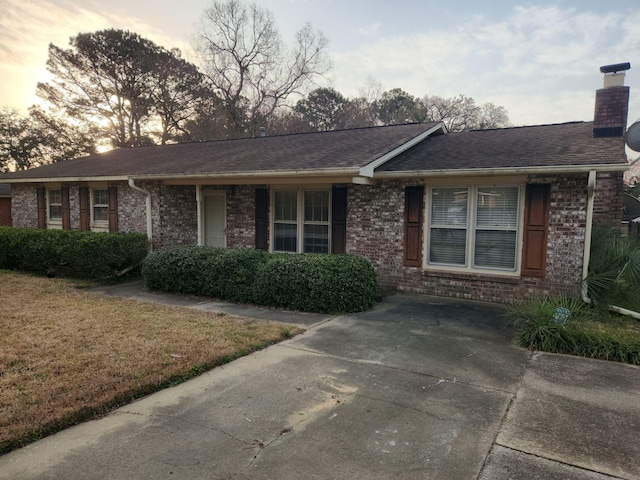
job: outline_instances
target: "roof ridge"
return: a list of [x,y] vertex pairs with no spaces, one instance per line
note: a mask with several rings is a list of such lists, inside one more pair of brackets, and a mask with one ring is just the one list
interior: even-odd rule
[[[493,131],[510,130],[528,128],[530,128],[556,126],[579,124],[594,123],[591,121],[568,121],[566,122],[561,122],[544,124],[530,125],[524,125],[504,127],[493,128],[483,129],[475,129],[469,130],[466,132],[484,132]],[[449,132],[452,133],[465,133],[463,132]]]

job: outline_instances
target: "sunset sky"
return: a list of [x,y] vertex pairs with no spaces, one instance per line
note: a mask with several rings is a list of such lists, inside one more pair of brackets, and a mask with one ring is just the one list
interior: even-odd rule
[[[478,103],[491,102],[506,107],[513,125],[537,124],[593,119],[594,91],[603,84],[599,66],[613,63],[632,62],[625,83],[631,87],[630,123],[640,116],[640,9],[637,0],[609,2],[584,0],[519,2],[461,0],[454,2],[423,0],[410,1],[334,0],[263,0],[258,3],[273,12],[285,43],[290,44],[296,30],[309,22],[330,40],[329,53],[333,63],[331,75],[321,85],[333,87],[348,97],[355,96],[372,81],[379,82],[385,90],[399,87],[415,96],[436,95],[447,97],[462,94],[473,97]],[[35,90],[37,81],[47,79],[46,64],[48,43],[66,47],[70,35],[107,28],[131,29],[167,48],[178,47],[189,60],[197,61],[189,46],[196,24],[211,0],[0,0],[0,105],[25,110],[37,100]]]

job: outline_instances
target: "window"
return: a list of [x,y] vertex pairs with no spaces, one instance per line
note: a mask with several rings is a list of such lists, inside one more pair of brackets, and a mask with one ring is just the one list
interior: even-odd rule
[[435,187],[431,189],[428,249],[427,264],[463,269],[517,271],[517,261],[518,227],[520,216],[520,186],[466,186],[464,187]]
[[92,222],[97,223],[107,224],[109,220],[108,190],[106,189],[92,189]]
[[274,202],[273,233],[274,237],[273,250],[279,252],[329,253],[329,227],[330,195],[329,190],[275,190],[274,195]]
[[52,190],[48,190],[48,220],[58,221],[62,222],[62,190],[58,189]]

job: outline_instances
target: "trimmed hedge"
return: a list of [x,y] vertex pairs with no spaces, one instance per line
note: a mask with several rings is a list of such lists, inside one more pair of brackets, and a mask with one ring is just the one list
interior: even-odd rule
[[349,255],[305,254],[300,255],[280,254],[270,254],[262,251],[241,249],[237,250],[205,247],[176,247],[155,252],[145,260],[142,271],[146,287],[155,290],[210,297],[244,303],[252,303],[295,310],[329,313],[365,311],[375,303],[377,296],[376,275],[370,263],[365,258]]
[[104,233],[61,230],[25,229],[6,227],[0,227],[0,268],[5,269],[25,271],[50,276],[57,276],[90,279],[100,279],[111,278],[126,269],[140,264],[148,252],[146,235],[138,233]]

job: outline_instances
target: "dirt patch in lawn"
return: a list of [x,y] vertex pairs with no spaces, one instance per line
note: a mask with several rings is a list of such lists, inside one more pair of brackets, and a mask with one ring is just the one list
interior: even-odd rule
[[86,420],[153,391],[179,383],[208,369],[303,331],[294,326],[247,319],[226,315],[101,296],[81,291],[72,282],[5,272],[0,272],[0,454],[73,424]]

